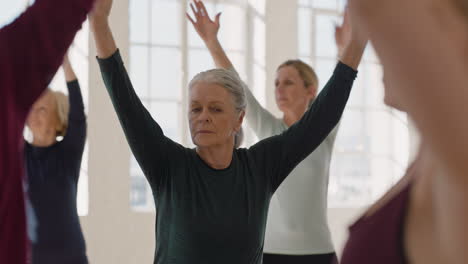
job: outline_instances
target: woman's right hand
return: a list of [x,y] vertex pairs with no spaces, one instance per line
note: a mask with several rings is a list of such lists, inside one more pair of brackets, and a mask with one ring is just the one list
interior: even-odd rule
[[210,18],[204,4],[201,0],[194,0],[194,2],[189,4],[195,16],[195,20],[186,12],[187,19],[191,22],[198,34],[206,44],[217,40],[217,36],[220,26],[220,17],[221,13],[217,14],[214,21],[210,19]]

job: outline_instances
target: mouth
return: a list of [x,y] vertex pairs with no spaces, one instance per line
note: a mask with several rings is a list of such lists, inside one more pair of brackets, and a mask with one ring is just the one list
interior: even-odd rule
[[200,130],[196,132],[197,136],[199,134],[206,134],[204,135],[209,134],[213,134],[215,133],[209,130]]

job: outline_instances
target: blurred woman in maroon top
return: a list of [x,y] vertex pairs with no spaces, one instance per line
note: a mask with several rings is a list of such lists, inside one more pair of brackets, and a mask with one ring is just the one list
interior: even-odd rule
[[0,263],[11,264],[22,264],[27,262],[28,246],[26,235],[25,202],[23,188],[24,175],[22,158],[23,140],[22,134],[26,117],[31,106],[48,85],[51,79],[62,62],[63,57],[91,7],[94,0],[36,0],[34,4],[23,14],[12,23],[0,29],[0,121],[1,125],[0,134]]
[[384,68],[385,94],[385,103],[408,114],[414,120],[421,137],[421,146],[416,159],[404,178],[389,191],[386,195],[370,208],[366,214],[351,227],[350,239],[347,244],[342,259],[342,264],[367,264],[371,263],[388,264],[410,263],[415,264],[449,264],[468,263],[468,158],[468,18],[468,0],[349,0],[349,7],[353,18],[368,33]]

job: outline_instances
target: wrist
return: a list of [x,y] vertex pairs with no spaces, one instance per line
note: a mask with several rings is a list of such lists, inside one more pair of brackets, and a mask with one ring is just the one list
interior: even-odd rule
[[99,29],[104,29],[109,27],[109,23],[108,18],[107,16],[94,16],[89,18],[90,26],[91,30],[95,32],[101,30]]
[[215,38],[208,39],[204,40],[205,44],[208,48],[213,47],[219,46],[220,45],[219,41],[216,36]]

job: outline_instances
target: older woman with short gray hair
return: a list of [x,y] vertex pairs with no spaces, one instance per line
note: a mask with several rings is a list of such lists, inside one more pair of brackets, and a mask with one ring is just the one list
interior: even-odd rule
[[135,92],[107,22],[113,0],[104,0],[89,19],[96,43],[99,63],[103,79],[130,146],[152,189],[157,212],[156,221],[156,246],[154,263],[255,264],[261,264],[266,222],[270,200],[274,192],[295,166],[312,152],[326,137],[339,121],[347,101],[356,73],[352,68],[342,65],[336,69],[334,76],[317,98],[315,103],[300,121],[281,134],[261,141],[248,149],[237,147],[235,138],[240,132],[245,114],[245,96],[242,83],[234,73],[219,69],[201,73],[194,78],[189,87],[188,117],[192,141],[196,147],[192,149],[184,147],[165,136],[162,129],[145,108]]

